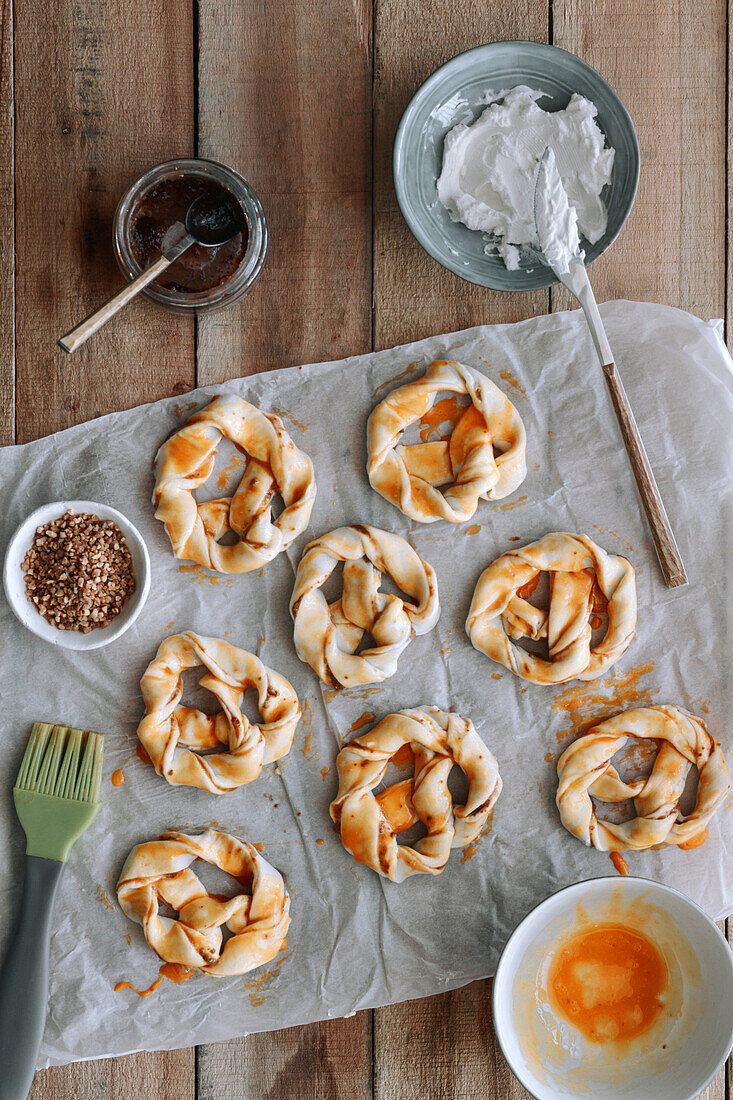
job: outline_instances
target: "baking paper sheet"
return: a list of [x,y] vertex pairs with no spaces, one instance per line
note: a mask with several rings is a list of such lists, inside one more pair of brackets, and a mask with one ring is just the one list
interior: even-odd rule
[[[99,500],[118,508],[138,526],[151,552],[151,595],[136,624],[116,644],[87,654],[52,648],[23,629],[0,600],[1,827],[0,924],[5,938],[19,900],[24,841],[9,795],[33,720],[56,720],[106,733],[102,813],[75,847],[59,891],[52,944],[50,1006],[40,1065],[223,1040],[440,992],[492,973],[507,936],[529,909],[551,892],[575,880],[613,873],[607,854],[586,849],[561,827],[554,803],[556,753],[585,719],[636,704],[670,702],[701,714],[732,756],[730,679],[731,605],[728,571],[733,491],[733,367],[717,328],[671,308],[616,301],[601,309],[691,579],[688,588],[666,590],[641,515],[627,458],[581,313],[539,317],[517,325],[483,327],[374,354],[251,377],[98,419],[47,439],[0,452],[3,550],[15,526],[40,503],[65,498]],[[489,832],[465,852],[454,852],[444,873],[395,885],[353,862],[333,831],[327,809],[336,789],[335,754],[360,718],[427,703],[468,715],[499,760],[504,786]],[[224,578],[176,561],[150,503],[154,452],[191,410],[226,389],[281,415],[295,440],[314,460],[319,490],[308,530],[295,547],[259,573]],[[286,874],[293,901],[287,951],[257,973],[225,980],[198,975],[179,986],[167,981],[147,1000],[112,988],[123,978],[144,989],[157,975],[158,959],[116,905],[115,882],[130,847],[169,829],[213,823],[264,847],[265,856]],[[637,571],[638,632],[629,650],[602,681],[543,688],[521,680],[472,649],[463,629],[474,585],[483,568],[500,553],[555,530],[586,532],[608,550],[629,555]],[[511,396],[527,426],[528,477],[513,497],[496,505],[480,502],[473,523],[415,525],[370,489],[364,472],[366,419],[376,401],[401,381],[416,377],[434,357],[455,357],[487,374]],[[169,785],[134,755],[141,704],[138,680],[164,636],[187,629],[222,637],[254,652],[293,683],[306,709],[289,755],[239,791],[220,796]],[[436,629],[408,645],[395,676],[383,685],[334,694],[294,654],[288,603],[298,552],[310,537],[351,522],[376,524],[404,535],[437,570],[442,612]],[[708,843],[696,850],[630,854],[631,871],[685,890],[716,919],[733,910],[733,814],[727,804],[712,822]],[[220,495],[231,453],[210,483],[210,496]],[[125,770],[126,785],[114,789],[109,779],[116,768]]]

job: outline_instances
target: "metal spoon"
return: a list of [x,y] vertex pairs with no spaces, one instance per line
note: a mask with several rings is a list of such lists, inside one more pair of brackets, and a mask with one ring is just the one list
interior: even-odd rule
[[[183,236],[171,246],[154,262],[139,275],[65,336],[57,342],[65,352],[73,352],[139,293],[146,286],[153,281],[187,250],[194,243],[210,248],[225,244],[244,228],[245,218],[241,205],[233,198],[214,198],[205,194],[194,200],[187,211],[184,224],[177,223]],[[173,225],[166,236],[175,229]]]
[[541,257],[581,305],[602,367],[639,493],[644,507],[659,561],[667,586],[673,588],[687,583],[685,568],[632,410],[615,363],[588,276],[579,243],[574,220],[552,150],[548,147],[541,158],[534,193],[534,215]]

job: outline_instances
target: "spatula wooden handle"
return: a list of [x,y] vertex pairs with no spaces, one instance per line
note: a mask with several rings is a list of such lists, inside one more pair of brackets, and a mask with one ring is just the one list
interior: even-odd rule
[[97,331],[146,286],[165,270],[173,261],[165,255],[158,258],[155,262],[71,331],[58,340],[58,345],[69,354],[75,350]]
[[655,547],[667,586],[671,588],[687,584],[687,576],[655,478],[629,402],[615,364],[611,362],[602,366],[638,489],[647,517]]

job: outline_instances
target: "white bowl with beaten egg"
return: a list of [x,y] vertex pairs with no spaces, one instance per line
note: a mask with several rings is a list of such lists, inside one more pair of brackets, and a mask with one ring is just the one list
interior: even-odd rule
[[[610,877],[581,882],[556,893],[530,912],[510,937],[499,963],[493,989],[494,1024],[499,1044],[514,1074],[537,1100],[695,1100],[721,1069],[733,1045],[733,953],[713,922],[693,901],[669,887],[635,877]],[[558,954],[576,937],[601,928],[618,925],[651,942],[661,957],[667,975],[649,1028],[632,1038],[588,1039],[558,1005],[550,980],[558,965]],[[613,985],[629,961],[621,958],[604,978]],[[583,1005],[583,1023],[589,1017]]]

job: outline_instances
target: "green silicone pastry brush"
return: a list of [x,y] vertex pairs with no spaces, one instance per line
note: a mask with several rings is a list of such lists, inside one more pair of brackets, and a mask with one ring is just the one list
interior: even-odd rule
[[20,913],[0,974],[0,1100],[25,1100],[31,1086],[46,1019],[49,978],[49,951],[52,913],[57,886],[72,845],[91,823],[100,808],[103,738],[100,734],[47,723],[35,723],[13,792],[16,811],[27,837],[25,877]]

